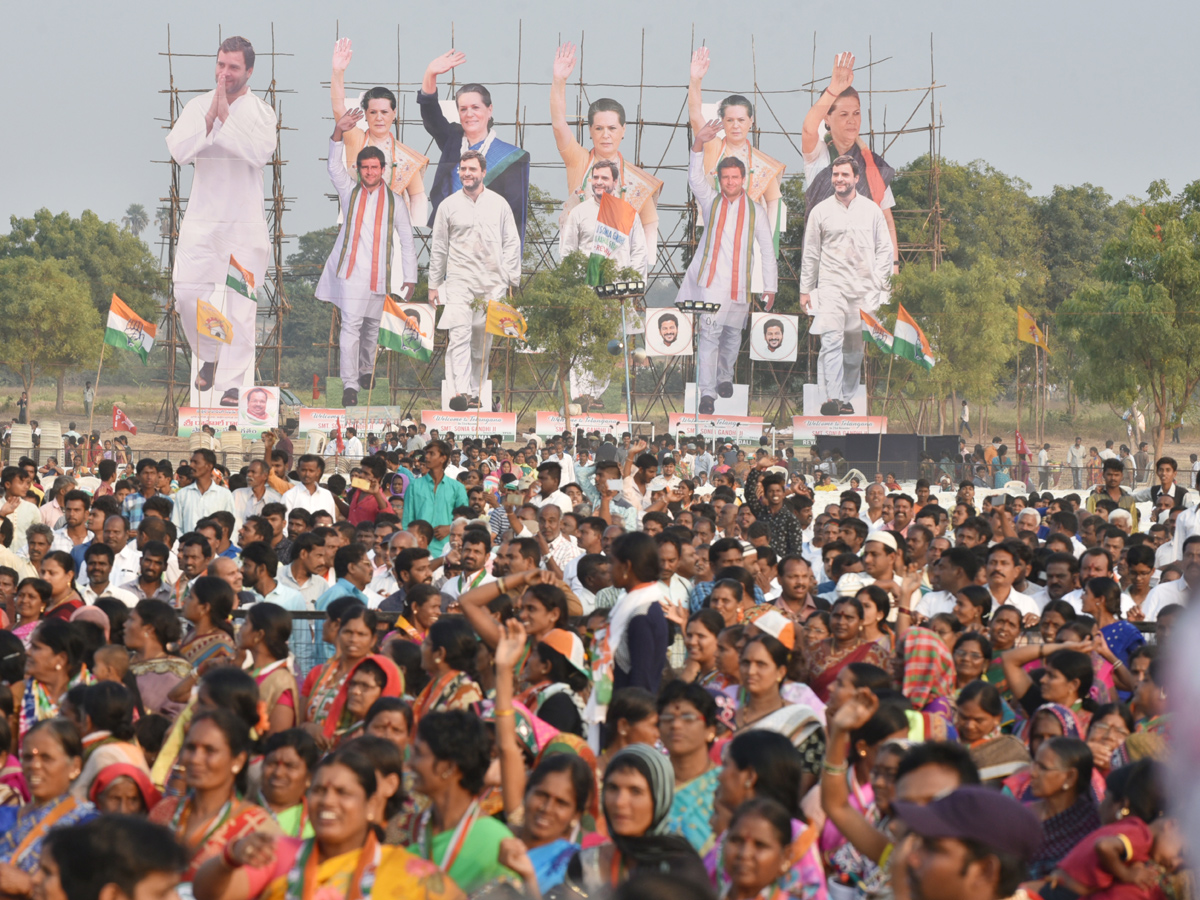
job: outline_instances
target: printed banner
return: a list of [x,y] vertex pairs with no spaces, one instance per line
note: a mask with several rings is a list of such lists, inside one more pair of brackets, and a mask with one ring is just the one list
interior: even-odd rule
[[887,418],[882,416],[793,416],[793,444],[796,448],[813,446],[818,436],[853,434],[887,434]]
[[[726,439],[738,444],[758,444],[763,435],[764,417],[755,416],[700,415],[698,418],[699,434],[706,439]],[[668,426],[669,433],[676,436],[680,434],[693,435],[697,433],[697,415],[690,413],[669,413]]]
[[[618,414],[581,414],[571,416],[571,426],[573,431],[582,428],[585,433],[598,432],[602,435],[609,434],[618,436],[623,432],[632,430],[628,427],[627,416]],[[560,435],[567,429],[565,416],[555,412],[537,411],[535,422],[535,432],[540,436],[546,437]]]
[[218,432],[228,429],[230,425],[238,426],[239,413],[237,408],[231,407],[220,407],[202,408],[188,406],[179,408],[177,436],[188,438],[192,433],[200,430],[202,425],[208,425]]
[[240,431],[247,433],[253,431],[260,432],[278,427],[280,394],[278,386],[254,386],[240,391],[237,423]]
[[398,428],[400,422],[404,419],[402,406],[371,405],[348,408],[320,408],[302,407],[299,412],[298,431],[302,436],[313,430],[321,431],[332,436],[340,423],[343,429],[347,427],[354,427],[363,439],[370,433],[378,435]]
[[517,422],[516,413],[472,412],[457,412],[433,410],[423,410],[421,414],[421,422],[431,431],[436,429],[441,437],[451,430],[458,436],[473,436],[485,437],[499,434],[504,441],[516,441]]

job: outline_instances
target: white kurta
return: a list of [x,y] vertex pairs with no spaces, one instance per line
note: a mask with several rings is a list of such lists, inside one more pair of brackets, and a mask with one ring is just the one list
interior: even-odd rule
[[508,287],[518,285],[521,274],[521,239],[509,203],[502,195],[484,188],[474,201],[461,189],[439,204],[434,223],[428,279],[429,290],[437,290],[444,307],[436,328],[449,331],[445,360],[446,379],[451,394],[479,397],[482,384],[487,378],[487,356],[492,341],[485,331],[486,302],[475,306],[473,302],[506,299]]
[[[328,153],[328,173],[339,198],[342,222],[330,256],[325,265],[315,293],[317,299],[335,304],[339,309],[352,315],[379,318],[382,313],[383,296],[388,293],[398,294],[404,284],[417,282],[417,262],[408,210],[401,196],[395,196],[392,221],[384,223],[379,236],[379,247],[375,246],[374,224],[378,203],[386,203],[386,195],[382,187],[370,193],[363,191],[367,198],[361,224],[353,271],[346,277],[352,248],[347,247],[343,258],[342,250],[348,228],[353,230],[354,222],[348,221],[350,197],[358,183],[346,168],[344,143],[331,140]],[[385,284],[387,268],[382,256],[386,253],[387,228],[392,228],[394,245],[400,252],[394,255],[390,284]],[[376,284],[371,284],[372,262],[378,259]]]
[[[717,270],[711,285],[706,285],[708,272],[700,273],[701,264],[711,265],[711,256],[705,261],[704,247],[698,247],[689,265],[677,299],[682,300],[703,300],[722,304],[722,309],[717,314],[701,316],[701,328],[709,318],[715,326],[742,328],[749,308],[748,297],[749,285],[745,276],[745,261],[749,251],[762,258],[764,291],[774,293],[777,289],[777,267],[768,217],[762,204],[755,204],[754,234],[750,235],[750,217],[747,211],[741,234],[737,234],[737,204],[735,200],[728,211],[718,247],[713,250],[717,257]],[[701,211],[701,220],[706,226],[714,203],[727,201],[713,186],[704,173],[703,152],[692,152],[690,156],[688,181]],[[732,300],[731,293],[735,239],[740,243],[738,283],[738,300]]]
[[[595,236],[599,205],[593,196],[573,208],[568,215],[560,236],[560,260],[576,250],[590,255]],[[631,268],[639,272],[644,281],[647,277],[647,251],[645,231],[640,219],[635,217],[629,238],[618,250],[614,257],[618,269]]]
[[[175,298],[185,334],[199,361],[219,362],[214,377],[215,391],[242,386],[253,369],[257,305],[236,294],[226,302],[225,284],[231,255],[254,276],[256,289],[261,285],[267,266],[270,247],[264,212],[263,169],[276,149],[276,115],[270,106],[248,91],[230,104],[226,122],[216,121],[206,133],[206,116],[215,94],[211,91],[189,101],[166,139],[172,158],[181,165],[194,165],[194,175],[179,236],[173,273]],[[199,339],[197,328],[197,301],[204,298],[227,316],[233,327],[232,343],[227,346],[211,338]]]
[[810,333],[821,334],[833,331],[861,331],[859,309],[872,313],[888,300],[894,250],[883,213],[873,201],[855,192],[849,204],[844,204],[835,196],[827,198],[810,211],[806,226],[800,286],[800,294],[810,294],[814,319]]

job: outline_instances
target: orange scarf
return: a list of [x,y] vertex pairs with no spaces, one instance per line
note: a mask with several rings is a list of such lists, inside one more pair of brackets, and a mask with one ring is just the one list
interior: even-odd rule
[[[731,300],[738,301],[738,273],[740,262],[741,238],[745,222],[745,192],[738,199],[739,204],[734,242],[732,265],[731,286]],[[727,200],[723,194],[720,199],[721,207],[719,216],[711,245],[711,259],[706,287],[711,287],[717,271],[720,244],[725,224],[727,211],[732,201]]]
[[[378,293],[378,280],[380,237],[382,227],[384,207],[384,198],[380,196],[377,202],[374,224],[373,244],[370,285],[372,291]],[[348,280],[353,272],[368,195],[364,193],[358,207],[355,219],[351,248],[345,276]],[[377,190],[383,188],[382,183]]]

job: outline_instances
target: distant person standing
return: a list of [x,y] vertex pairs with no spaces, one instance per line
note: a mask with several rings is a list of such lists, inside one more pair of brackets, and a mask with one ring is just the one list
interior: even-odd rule
[[1045,442],[1037,455],[1038,482],[1040,490],[1044,491],[1049,489],[1050,477],[1051,473],[1050,466],[1050,444]]
[[18,402],[18,424],[28,424],[28,398],[27,393],[23,391]]
[[85,382],[85,388],[83,393],[84,397],[85,411],[85,416],[90,417],[92,413],[93,405],[95,396],[95,392],[91,382]]
[[968,401],[964,398],[961,405],[960,422],[960,427],[959,434],[961,435],[965,429],[968,436],[973,437],[973,433],[969,421],[970,415]]

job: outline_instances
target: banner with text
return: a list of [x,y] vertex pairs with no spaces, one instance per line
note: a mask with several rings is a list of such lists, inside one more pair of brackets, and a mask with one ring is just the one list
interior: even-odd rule
[[[602,435],[611,434],[618,437],[622,432],[631,431],[626,416],[618,414],[581,414],[571,416],[571,431],[582,428],[585,433],[598,432]],[[554,412],[536,411],[535,431],[539,436],[548,437],[563,434],[567,427],[565,416]]]
[[423,410],[421,414],[421,422],[431,431],[436,429],[443,438],[450,430],[458,437],[486,437],[499,434],[503,441],[516,442],[517,418],[515,413],[475,412],[461,412],[430,410]]
[[347,427],[354,427],[362,438],[369,433],[380,435],[388,431],[397,430],[404,419],[401,406],[381,406],[342,408],[318,408],[302,407],[299,412],[298,432],[303,435],[312,430],[317,430],[332,435],[340,423],[343,430]]
[[[716,439],[726,439],[738,444],[758,444],[763,435],[764,417],[755,416],[699,415],[698,420],[699,434],[707,440]],[[680,434],[693,435],[697,434],[697,416],[690,413],[670,413],[668,419],[669,433],[675,436]]]
[[850,434],[887,434],[887,418],[882,416],[793,416],[793,446],[797,448],[814,446],[817,436],[832,436]]
[[[178,409],[178,423],[177,436],[185,438],[198,431],[205,425],[211,426],[216,432],[227,431],[230,425],[239,426],[239,410],[234,407],[201,408],[186,406]],[[262,429],[258,427],[253,429],[237,429],[244,435],[252,433],[256,438]]]

